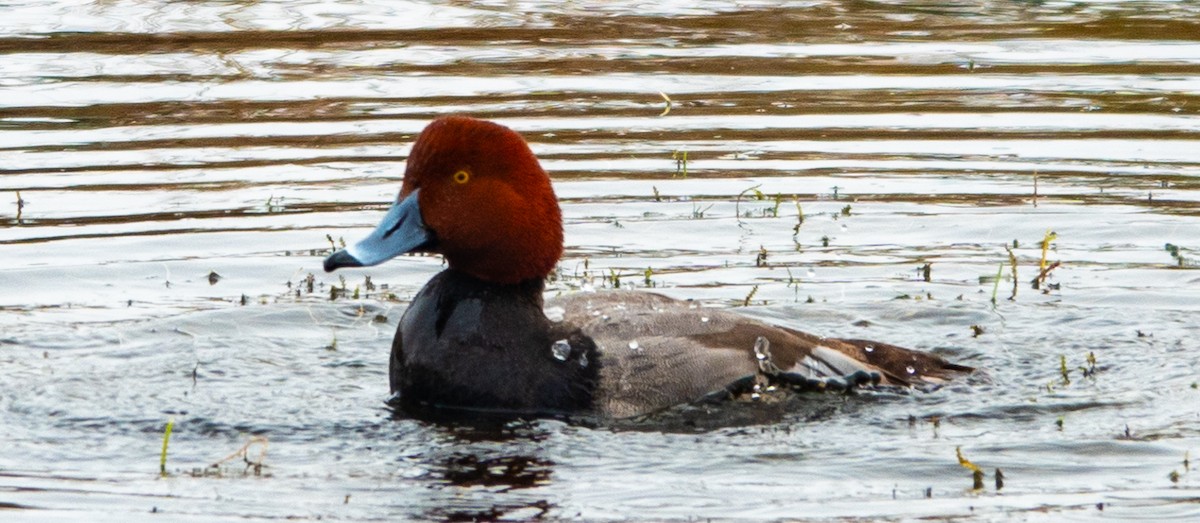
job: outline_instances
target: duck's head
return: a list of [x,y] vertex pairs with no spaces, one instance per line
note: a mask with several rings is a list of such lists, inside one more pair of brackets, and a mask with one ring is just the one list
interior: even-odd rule
[[548,177],[522,136],[496,123],[460,116],[452,116],[436,119],[425,128],[412,147],[399,197],[375,230],[367,238],[326,258],[323,266],[328,273],[339,268],[376,265],[401,254],[413,252],[431,252],[443,254],[451,268],[489,282],[511,284],[548,275],[561,256],[563,236],[560,210]]

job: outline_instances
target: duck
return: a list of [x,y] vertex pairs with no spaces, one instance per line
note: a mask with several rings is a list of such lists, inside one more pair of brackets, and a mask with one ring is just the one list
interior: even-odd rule
[[500,412],[534,416],[586,415],[609,419],[634,418],[701,401],[752,395],[762,390],[843,390],[870,387],[935,387],[974,370],[931,354],[880,342],[820,336],[652,292],[628,290],[579,291],[545,298],[547,279],[564,255],[562,214],[550,179],[522,135],[498,123],[456,114],[435,119],[417,136],[407,160],[399,196],[369,236],[324,258],[324,271],[373,266],[407,253],[440,253],[447,267],[432,277],[415,295],[399,321],[389,359],[390,402],[409,412]]

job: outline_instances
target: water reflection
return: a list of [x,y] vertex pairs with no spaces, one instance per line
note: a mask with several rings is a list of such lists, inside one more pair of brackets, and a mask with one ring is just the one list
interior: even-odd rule
[[422,510],[422,517],[441,520],[470,521],[505,519],[540,519],[558,507],[546,487],[551,485],[557,464],[546,455],[544,444],[561,426],[554,422],[502,420],[498,417],[483,421],[467,420],[430,426],[430,429],[447,437],[435,444],[422,447],[405,461],[419,463],[427,471],[431,498]]
[[444,479],[451,485],[459,487],[501,487],[499,491],[504,493],[510,490],[532,488],[547,484],[555,463],[526,456],[504,456],[485,458],[469,454],[451,457],[444,464]]
[[555,464],[548,460],[526,455],[495,455],[487,450],[477,453],[453,453],[431,468],[439,481],[445,482],[445,489],[441,494],[447,496],[443,505],[430,508],[424,515],[432,519],[459,521],[473,521],[502,519],[540,519],[557,506],[545,498],[546,492],[539,493],[537,489],[550,483]]

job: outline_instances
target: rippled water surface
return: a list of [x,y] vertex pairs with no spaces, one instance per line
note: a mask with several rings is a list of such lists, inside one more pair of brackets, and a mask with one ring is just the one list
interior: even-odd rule
[[[1190,2],[424,2],[117,1],[0,3],[0,520],[125,520],[153,513],[168,520],[259,519],[733,519],[1200,519],[1200,375],[1200,9]],[[584,285],[646,287],[817,333],[871,338],[933,351],[983,372],[932,393],[813,396],[746,408],[763,416],[727,423],[701,409],[671,427],[590,427],[549,420],[496,428],[436,425],[394,415],[384,407],[389,341],[407,301],[442,264],[436,257],[406,257],[377,268],[327,276],[319,263],[332,244],[364,236],[396,194],[412,139],[430,119],[453,112],[498,120],[524,134],[553,177],[565,216],[567,251],[549,293],[572,292]],[[986,472],[982,490],[956,459],[956,449]],[[174,419],[165,477],[158,474],[164,425]],[[1044,258],[1049,272],[1039,290],[1031,287]]]

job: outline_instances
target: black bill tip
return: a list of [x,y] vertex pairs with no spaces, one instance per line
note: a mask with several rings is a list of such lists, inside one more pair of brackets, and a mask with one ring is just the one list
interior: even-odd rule
[[337,269],[348,267],[361,267],[364,265],[346,250],[342,249],[330,255],[324,260],[323,265],[325,272],[332,272]]

